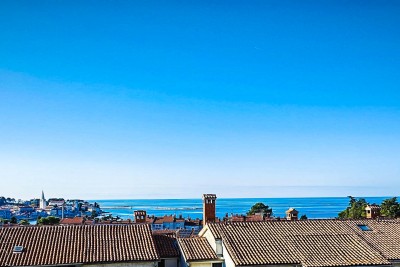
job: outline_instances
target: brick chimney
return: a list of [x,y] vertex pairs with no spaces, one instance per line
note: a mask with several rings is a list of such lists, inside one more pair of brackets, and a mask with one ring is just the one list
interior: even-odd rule
[[203,194],[203,198],[202,196],[203,202],[203,226],[204,226],[208,223],[215,222],[216,218],[216,200],[217,198],[215,194]]
[[146,217],[147,215],[145,210],[138,210],[134,211],[134,216],[135,222],[136,224],[141,223],[146,223]]
[[296,209],[292,208],[291,208],[286,211],[286,219],[290,221],[294,221],[298,220],[298,211]]
[[366,213],[366,218],[369,219],[375,219],[380,217],[380,211],[381,209],[379,205],[373,204],[371,205],[367,205],[365,209]]

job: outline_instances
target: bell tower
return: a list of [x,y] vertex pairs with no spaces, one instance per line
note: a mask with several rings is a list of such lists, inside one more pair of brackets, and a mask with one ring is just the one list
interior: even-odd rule
[[134,217],[135,223],[146,223],[146,211],[144,210],[135,210],[134,213]]
[[44,194],[43,189],[42,191],[42,195],[40,200],[39,207],[40,209],[44,209],[46,208],[47,204]]
[[215,222],[216,218],[216,198],[217,200],[216,194],[203,194],[203,198],[202,196],[203,202],[203,226],[204,226],[208,223],[210,223]]

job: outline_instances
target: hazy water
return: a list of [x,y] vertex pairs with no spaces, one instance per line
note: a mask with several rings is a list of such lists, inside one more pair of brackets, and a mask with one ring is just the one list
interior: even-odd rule
[[[347,207],[349,200],[347,197],[326,197],[322,198],[218,198],[216,206],[218,217],[224,217],[226,213],[231,214],[243,214],[247,212],[254,203],[261,202],[270,206],[273,210],[274,216],[284,217],[287,209],[291,207],[296,208],[299,212],[299,216],[306,214],[308,218],[333,218],[337,217],[338,213]],[[198,218],[202,218],[202,200],[200,199],[165,199],[123,200],[91,200],[89,201],[99,203],[104,211],[112,213],[113,216],[119,216],[125,219],[133,219],[133,210],[146,210],[149,215],[161,216],[174,214],[177,216],[181,215],[185,217]],[[367,202],[380,204],[382,200],[389,197],[365,197]]]

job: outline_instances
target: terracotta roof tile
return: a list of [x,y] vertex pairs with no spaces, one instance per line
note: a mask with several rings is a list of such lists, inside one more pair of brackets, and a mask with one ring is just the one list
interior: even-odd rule
[[73,218],[65,218],[60,221],[60,224],[73,225],[79,225],[84,224],[85,221],[83,217],[75,217]]
[[[0,266],[52,265],[82,263],[113,262],[146,261],[154,261],[159,259],[154,243],[149,225],[82,225],[78,226],[52,226],[32,227],[0,228]],[[23,246],[25,250],[21,253],[13,253],[14,246]]]
[[179,246],[184,257],[186,261],[194,261],[209,260],[218,259],[217,255],[216,254],[208,242],[205,238],[179,238],[178,241]]
[[164,216],[163,218],[163,222],[167,223],[171,223],[174,222],[175,218],[175,217],[171,215],[169,216]]
[[[389,260],[400,260],[400,219],[394,220],[369,220],[347,221],[346,222],[355,232],[369,244],[376,249]],[[371,231],[362,231],[359,225],[366,225]]]
[[327,266],[381,265],[390,264],[377,250],[373,248],[350,228],[345,222],[332,220],[308,220],[306,221],[276,221],[254,222],[246,222],[219,224],[209,224],[208,227],[216,238],[222,238],[224,244],[233,260],[236,265],[264,265],[287,264],[301,264],[306,267]]
[[155,242],[156,248],[161,258],[172,258],[179,257],[180,254],[177,246],[176,239],[173,237],[166,235],[157,234],[153,234],[153,237]]
[[162,217],[160,218],[155,218],[154,222],[152,223],[157,224],[163,224],[164,220],[164,218]]

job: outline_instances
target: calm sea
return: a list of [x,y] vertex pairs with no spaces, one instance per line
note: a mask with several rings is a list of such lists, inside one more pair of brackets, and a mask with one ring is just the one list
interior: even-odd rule
[[[349,200],[347,197],[326,197],[322,198],[218,198],[216,206],[217,217],[223,217],[227,214],[245,214],[250,208],[254,204],[258,202],[262,202],[272,208],[275,217],[284,217],[287,209],[292,207],[298,210],[300,216],[306,214],[308,218],[333,218],[337,217],[338,213],[347,207]],[[156,199],[134,200],[90,200],[90,202],[98,202],[104,211],[109,212],[114,216],[119,216],[125,219],[133,219],[133,210],[146,210],[147,214],[156,216],[171,215],[189,217],[194,219],[202,217],[202,199]],[[380,204],[382,200],[389,197],[365,197],[367,202]]]

